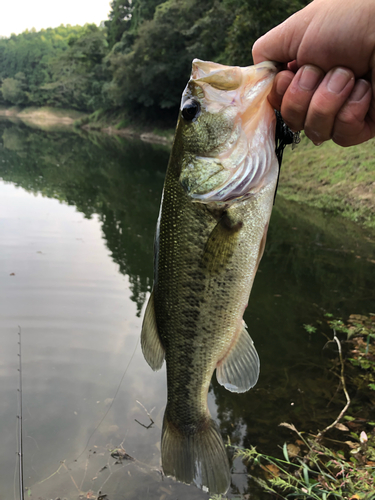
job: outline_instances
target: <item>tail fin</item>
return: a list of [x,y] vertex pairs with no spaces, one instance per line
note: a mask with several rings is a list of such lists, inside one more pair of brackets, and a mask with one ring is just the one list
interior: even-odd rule
[[211,493],[224,493],[229,489],[231,474],[228,459],[223,441],[216,423],[208,416],[206,422],[197,429],[186,433],[177,429],[167,418],[166,413],[164,416],[161,447],[162,466],[166,476],[173,476],[179,481],[188,484],[194,483],[198,487]]

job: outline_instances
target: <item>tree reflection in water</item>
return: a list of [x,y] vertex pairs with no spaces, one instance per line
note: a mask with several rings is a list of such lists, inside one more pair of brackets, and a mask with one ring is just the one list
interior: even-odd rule
[[[363,231],[351,223],[284,200],[278,195],[271,220],[266,248],[244,318],[257,348],[261,361],[261,375],[257,386],[246,394],[232,394],[218,385],[214,375],[210,393],[212,412],[216,418],[225,441],[229,437],[232,444],[257,446],[265,453],[277,453],[277,448],[289,435],[287,430],[277,428],[281,421],[293,422],[297,428],[312,429],[322,428],[336,417],[343,403],[343,394],[336,392],[337,380],[331,372],[323,349],[326,339],[320,335],[308,335],[302,325],[315,322],[317,318],[324,321],[324,311],[345,317],[352,313],[365,314],[374,311],[375,252],[374,235]],[[169,154],[168,148],[147,144],[140,141],[79,132],[46,132],[31,130],[20,123],[0,122],[1,151],[0,156],[0,178],[26,189],[74,206],[88,218],[98,213],[105,242],[112,259],[118,264],[120,273],[127,276],[138,316],[152,285],[153,265],[153,241],[165,171]],[[232,493],[246,490],[247,475],[233,476]],[[123,482],[119,479],[111,486],[114,498],[122,498]],[[152,489],[155,482],[147,477],[148,487]],[[235,466],[244,470],[240,463]]]

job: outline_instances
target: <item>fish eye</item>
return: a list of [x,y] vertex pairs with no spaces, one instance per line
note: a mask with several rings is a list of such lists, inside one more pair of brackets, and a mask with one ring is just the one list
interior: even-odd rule
[[198,114],[200,110],[200,106],[198,102],[192,99],[188,99],[184,104],[182,109],[181,112],[184,119],[188,121],[192,121]]

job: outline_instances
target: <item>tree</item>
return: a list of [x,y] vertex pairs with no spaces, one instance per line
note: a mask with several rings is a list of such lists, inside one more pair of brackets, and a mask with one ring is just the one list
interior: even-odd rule
[[23,105],[27,103],[28,98],[27,94],[24,90],[24,73],[18,73],[15,78],[8,78],[4,79],[0,89],[3,96],[4,100],[12,104],[17,105]]
[[226,64],[233,65],[247,66],[253,64],[252,55],[252,47],[256,40],[271,29],[285,20],[289,16],[309,3],[310,0],[254,0],[250,2],[247,0],[224,0],[223,2],[227,9],[235,13],[234,19],[228,31],[226,39],[226,46],[224,57]]
[[108,77],[102,62],[108,51],[105,29],[98,28],[95,24],[85,25],[83,33],[73,37],[68,42],[69,48],[51,63],[52,81],[40,87],[49,94],[49,102],[60,107],[71,107],[82,110],[93,111],[103,106],[102,86]]
[[104,23],[107,29],[108,33],[108,42],[110,49],[114,45],[121,40],[122,35],[126,29],[130,26],[132,15],[133,9],[132,2],[128,0],[113,0],[110,5],[111,5],[111,10],[109,14],[109,19]]
[[192,56],[187,48],[194,38],[194,32],[190,28],[212,7],[213,1],[203,3],[198,0],[167,0],[156,7],[153,19],[144,21],[139,27],[133,45],[130,50],[120,51],[121,42],[113,48],[107,59],[113,75],[111,83],[105,86],[105,91],[115,106],[124,107],[134,112],[146,109],[149,116],[158,117],[162,112],[164,116],[170,116],[167,110],[171,110],[174,117],[181,94],[190,73]]

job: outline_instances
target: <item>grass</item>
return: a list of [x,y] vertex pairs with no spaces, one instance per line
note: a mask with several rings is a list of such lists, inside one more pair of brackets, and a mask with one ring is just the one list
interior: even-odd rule
[[352,448],[349,454],[341,450],[335,451],[321,444],[315,436],[305,436],[292,425],[283,423],[282,425],[295,432],[298,437],[294,444],[283,444],[283,459],[271,457],[260,453],[253,447],[249,449],[237,449],[236,456],[240,457],[247,462],[251,462],[253,468],[259,468],[263,473],[263,477],[257,477],[253,479],[266,491],[273,494],[278,498],[308,500],[306,499],[323,500],[333,499],[350,500],[373,500],[375,488],[375,456],[375,434],[368,436],[364,431],[360,437],[350,441]]
[[283,164],[281,169],[279,189],[280,194],[286,198],[320,208],[326,211],[339,214],[361,224],[366,227],[375,228],[375,159],[374,155],[375,139],[361,145],[348,148],[342,148],[329,141],[317,147],[304,136],[300,143],[294,150],[287,148],[284,154]]
[[[282,446],[282,458],[263,454],[254,447],[247,449],[235,447],[235,457],[240,457],[250,468],[251,478],[263,491],[269,493],[273,498],[305,500],[375,500],[375,416],[373,412],[375,401],[375,313],[368,316],[352,314],[345,323],[341,318],[335,318],[330,314],[325,314],[326,322],[334,334],[334,338],[339,346],[340,384],[344,391],[347,403],[334,422],[316,435],[298,431],[293,424],[281,423],[281,426],[292,431],[290,442]],[[363,400],[366,396],[368,400],[368,409],[361,407],[360,417],[345,415],[351,403],[346,387],[347,383],[353,392],[361,391]],[[344,346],[348,347],[346,357],[342,355],[341,344],[336,335],[344,336]],[[304,325],[306,331],[311,334],[315,334],[319,327]],[[339,439],[330,439],[331,431],[339,434]],[[215,495],[210,500],[222,500],[226,497]],[[248,495],[239,495],[239,499],[251,498]]]

